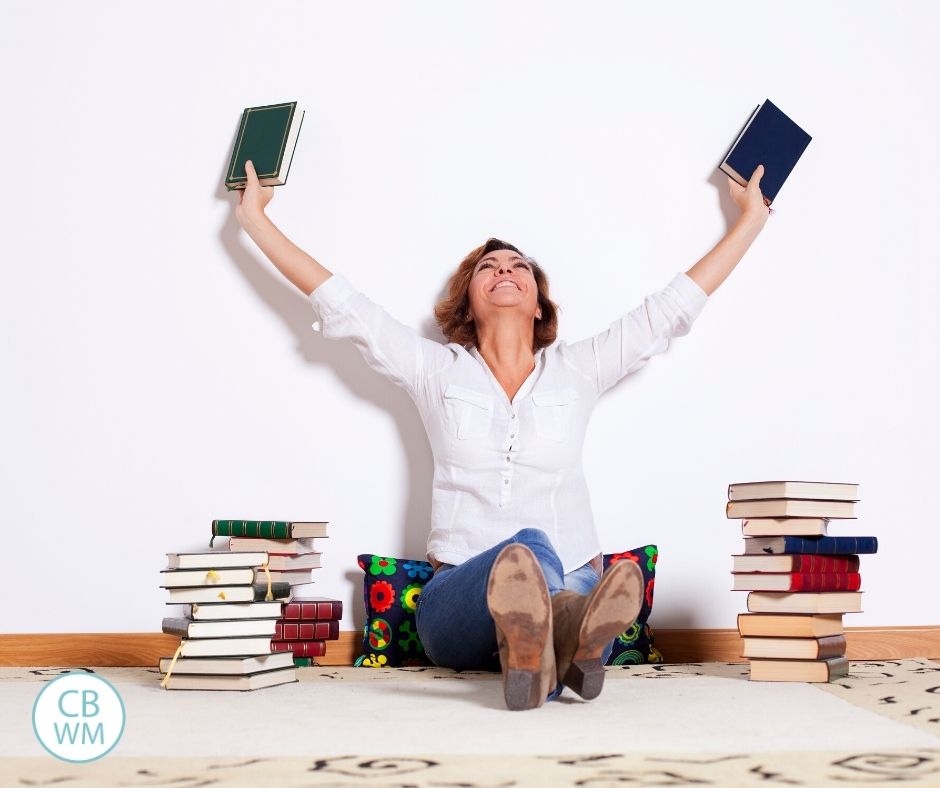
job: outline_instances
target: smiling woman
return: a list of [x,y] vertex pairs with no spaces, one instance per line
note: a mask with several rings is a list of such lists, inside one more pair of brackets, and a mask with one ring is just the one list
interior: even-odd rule
[[537,263],[511,244],[492,238],[469,253],[450,278],[446,296],[434,309],[447,344],[422,337],[290,242],[263,213],[274,191],[261,186],[248,162],[248,184],[235,208],[237,219],[278,269],[309,296],[326,338],[351,340],[371,367],[409,392],[427,430],[434,461],[428,557],[435,570],[416,602],[417,631],[428,656],[438,665],[458,669],[502,669],[507,707],[527,710],[559,695],[566,685],[586,700],[599,695],[613,638],[634,623],[643,601],[643,575],[632,561],[617,562],[602,576],[601,552],[582,468],[582,451],[588,422],[599,396],[667,348],[670,339],[686,334],[712,291],[728,276],[768,218],[756,171],[746,189],[730,181],[730,191],[743,214],[721,242],[695,265],[594,336],[570,344],[557,339],[558,308],[549,295],[548,277]]

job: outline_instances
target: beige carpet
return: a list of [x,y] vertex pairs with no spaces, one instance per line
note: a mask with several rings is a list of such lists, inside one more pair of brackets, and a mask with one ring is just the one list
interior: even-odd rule
[[920,659],[885,663],[853,662],[851,676],[833,685],[748,683],[744,665],[627,666],[609,670],[604,695],[588,704],[570,694],[537,710],[515,714],[504,710],[498,676],[440,670],[303,669],[300,683],[249,693],[166,692],[160,689],[154,672],[141,669],[99,669],[119,689],[127,709],[127,727],[118,748],[99,762],[69,765],[47,756],[33,736],[29,715],[40,683],[64,672],[56,669],[0,669],[0,696],[4,713],[0,719],[0,781],[4,785],[315,785],[319,786],[712,785],[896,785],[902,783],[940,786],[940,665]]

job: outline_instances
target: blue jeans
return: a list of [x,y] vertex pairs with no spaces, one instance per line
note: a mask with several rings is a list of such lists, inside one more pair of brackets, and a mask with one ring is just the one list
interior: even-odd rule
[[[588,595],[600,579],[589,563],[564,575],[561,562],[545,533],[539,529],[527,528],[519,531],[515,535],[459,565],[444,564],[436,570],[432,578],[424,587],[417,601],[416,618],[417,630],[427,656],[436,665],[457,670],[500,670],[495,626],[486,602],[487,585],[492,565],[500,552],[507,544],[520,543],[530,548],[541,566],[551,597],[565,589]],[[611,642],[602,656],[602,663],[606,663],[613,646]],[[557,689],[549,698],[557,696]]]

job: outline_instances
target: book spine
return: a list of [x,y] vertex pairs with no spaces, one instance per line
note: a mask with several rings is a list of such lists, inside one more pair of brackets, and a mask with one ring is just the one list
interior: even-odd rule
[[291,652],[294,657],[319,657],[325,655],[326,647],[326,642],[318,640],[298,641],[284,641],[272,640],[271,645],[271,649],[272,653],[285,652]]
[[277,621],[274,640],[296,641],[327,640],[336,640],[339,636],[339,621],[323,621],[291,622]]
[[844,591],[858,591],[860,587],[860,574],[856,572],[846,572],[842,573],[791,573],[791,585],[790,590],[794,592],[821,592]]
[[285,539],[290,538],[291,522],[280,521],[212,520],[212,536],[247,537],[273,539]]
[[818,659],[826,659],[843,656],[846,649],[846,638],[843,636],[832,636],[818,639]]
[[792,568],[792,572],[809,574],[826,573],[858,572],[860,565],[859,556],[849,555],[813,555],[799,554],[793,556],[794,560]]
[[790,536],[784,536],[784,554],[793,554],[833,555],[864,554],[872,554],[877,552],[877,537],[854,537],[848,536],[809,538]]
[[298,620],[307,621],[330,621],[342,619],[343,602],[336,600],[331,601],[311,602],[291,602],[285,605],[281,619],[292,621]]

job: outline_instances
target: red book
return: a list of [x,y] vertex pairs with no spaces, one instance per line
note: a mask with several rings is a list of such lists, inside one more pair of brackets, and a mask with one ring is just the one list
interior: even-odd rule
[[733,590],[758,591],[811,592],[857,591],[860,587],[860,574],[856,572],[843,572],[839,573],[734,573],[734,583]]
[[343,605],[342,601],[319,597],[292,597],[291,601],[283,605],[281,619],[287,621],[327,621],[338,620],[342,618]]
[[271,640],[271,649],[272,653],[285,652],[292,652],[294,657],[319,657],[325,655],[326,647],[326,642],[318,640],[298,641],[283,641]]
[[745,554],[733,556],[733,572],[805,573],[835,573],[858,572],[860,565],[859,555],[854,555],[776,554]]
[[318,621],[286,622],[281,620],[276,623],[274,639],[280,641],[317,640],[337,640],[339,635],[339,621]]

